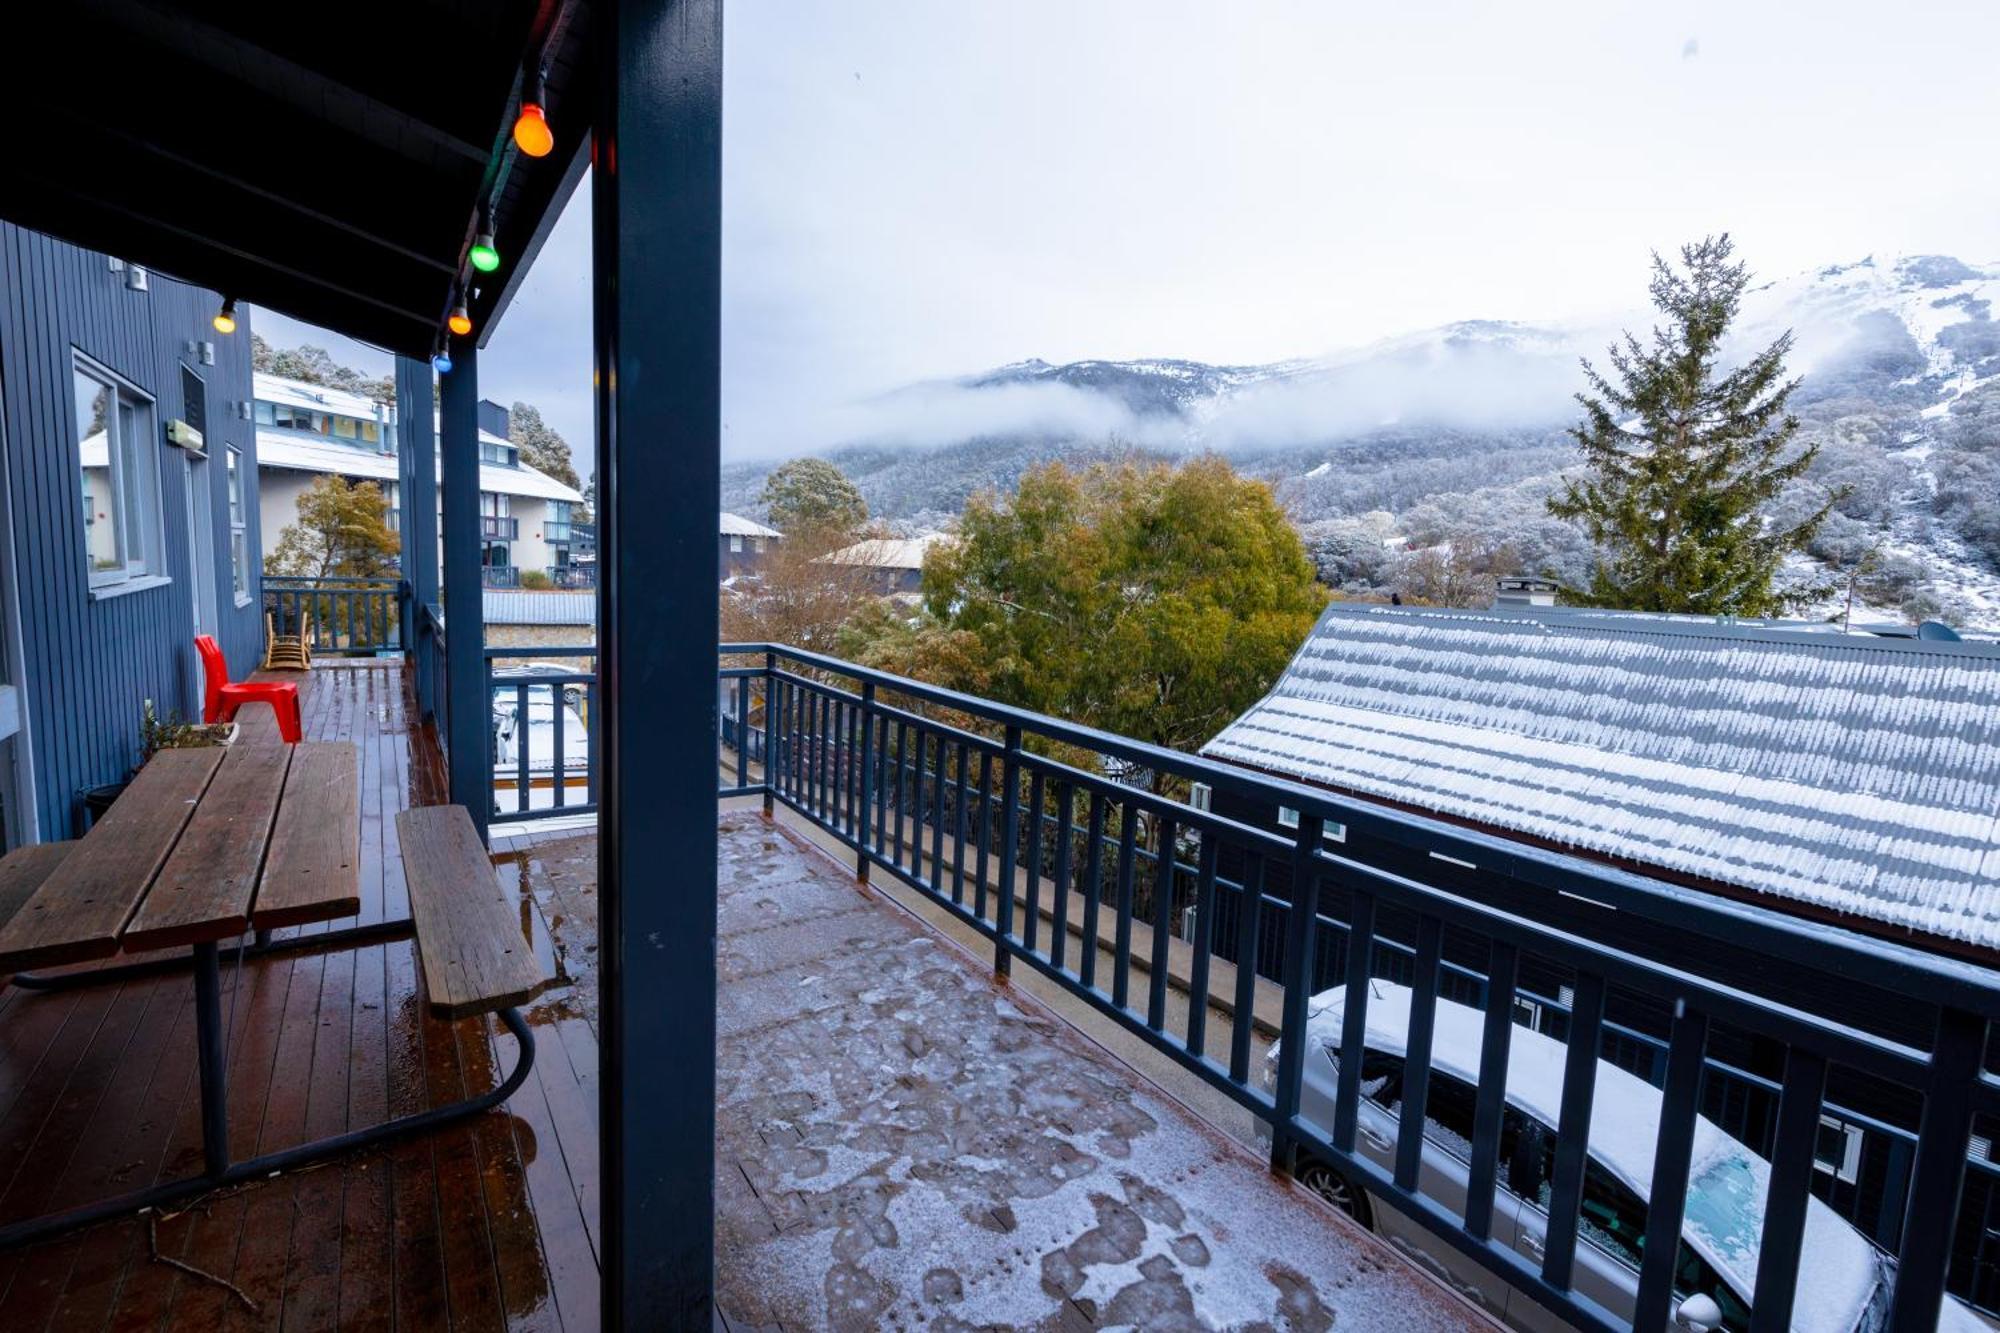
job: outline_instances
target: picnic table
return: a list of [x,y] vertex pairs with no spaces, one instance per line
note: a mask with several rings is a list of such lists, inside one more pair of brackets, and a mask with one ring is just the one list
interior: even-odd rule
[[[352,917],[359,909],[358,762],[351,741],[161,751],[152,758],[109,810],[80,841],[19,849],[0,862],[0,939],[0,974],[31,990],[90,985],[192,965],[204,1162],[201,1175],[154,1185],[116,1198],[0,1228],[0,1250],[80,1225],[167,1203],[467,1116],[501,1103],[526,1079],[534,1049],[526,1024],[510,1005],[539,990],[537,972],[514,978],[482,1008],[499,1015],[520,1042],[520,1058],[508,1079],[487,1094],[240,1162],[230,1162],[220,971],[225,942],[234,961],[285,949],[347,947],[410,934],[423,920],[468,914],[412,881],[418,917],[273,941],[273,930]],[[47,976],[28,971],[164,950],[176,954]],[[440,966],[462,946],[450,940],[434,947]],[[478,1012],[458,995],[449,1013]],[[473,902],[472,920],[491,902]],[[486,866],[486,899],[495,886]]]

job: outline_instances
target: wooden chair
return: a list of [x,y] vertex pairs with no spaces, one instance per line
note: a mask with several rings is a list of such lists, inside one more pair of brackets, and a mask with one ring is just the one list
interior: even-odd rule
[[311,625],[310,612],[301,607],[299,633],[294,635],[276,634],[273,613],[266,611],[266,653],[262,665],[264,670],[306,670],[310,668],[310,653],[309,642]]

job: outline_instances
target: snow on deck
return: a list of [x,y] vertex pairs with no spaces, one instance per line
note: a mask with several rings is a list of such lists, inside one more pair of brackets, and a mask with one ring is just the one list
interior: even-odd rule
[[1568,612],[1496,614],[1339,605],[1330,608],[1271,694],[1205,746],[1202,754],[1302,779],[1926,933],[2000,948],[2000,655],[1987,646],[1728,627],[1660,618]]
[[722,822],[718,1042],[718,1302],[730,1328],[955,1329],[993,1326],[1428,1330],[1489,1327],[1376,1241],[1267,1174],[1256,1160],[1019,994],[1012,993],[899,910],[865,893],[840,869],[755,815],[726,815]]

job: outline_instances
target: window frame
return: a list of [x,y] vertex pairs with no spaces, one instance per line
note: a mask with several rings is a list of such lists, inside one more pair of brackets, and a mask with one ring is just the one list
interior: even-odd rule
[[[1299,828],[1301,821],[1300,811],[1295,808],[1281,805],[1278,809],[1277,822],[1281,828],[1294,831]],[[1342,823],[1330,820],[1323,821],[1322,841],[1344,844],[1346,840],[1346,826]]]
[[248,606],[253,600],[249,590],[246,494],[243,483],[242,450],[235,446],[227,446],[225,453],[226,486],[233,595],[237,608]]
[[[167,570],[162,471],[157,438],[157,398],[80,349],[72,348],[71,411],[76,412],[79,381],[89,381],[110,394],[105,428],[109,495],[108,510],[119,557],[117,568],[99,570],[90,547],[89,525],[97,520],[86,516],[83,555],[89,593],[95,599],[170,583]],[[77,479],[84,481],[82,448],[87,423],[78,419],[72,423]],[[131,553],[135,535],[140,553],[136,560]],[[136,522],[137,534],[127,529]]]

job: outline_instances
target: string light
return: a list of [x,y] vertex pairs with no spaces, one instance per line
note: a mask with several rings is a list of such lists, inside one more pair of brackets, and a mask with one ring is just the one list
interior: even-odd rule
[[469,252],[469,260],[472,267],[481,272],[494,272],[500,265],[500,256],[495,245],[495,239],[488,223],[488,229],[480,232]]
[[462,296],[449,314],[447,326],[453,334],[461,336],[469,335],[473,328],[473,322],[466,302]]
[[448,349],[448,343],[441,337],[436,344],[434,354],[431,361],[434,370],[440,374],[447,374],[451,372],[453,364]]
[[218,333],[233,334],[237,326],[235,314],[236,304],[234,297],[226,297],[212,320],[212,326]]
[[546,156],[554,149],[554,136],[545,114],[545,80],[543,72],[538,70],[530,81],[522,99],[522,103],[513,130],[513,138],[520,151],[528,156],[538,158]]

